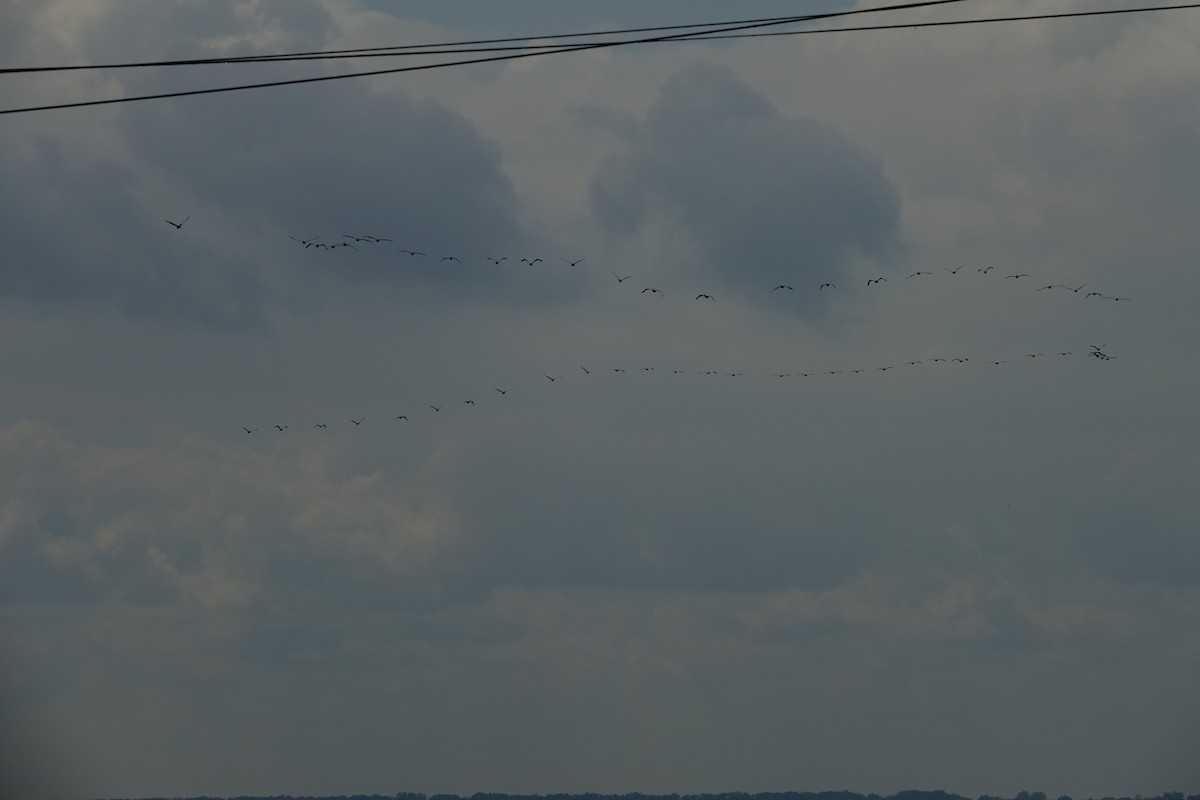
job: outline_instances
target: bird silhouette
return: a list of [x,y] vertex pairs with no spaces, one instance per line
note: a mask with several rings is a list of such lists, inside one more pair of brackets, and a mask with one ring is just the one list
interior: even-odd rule
[[794,287],[787,285],[780,284],[769,291],[772,292],[782,289],[785,290],[794,291]]
[[552,376],[547,375],[543,376],[546,377],[549,381],[553,382],[561,378],[563,376],[561,375],[552,377]]
[[507,260],[507,257],[496,258],[488,257],[487,260],[492,262],[493,264],[498,265],[503,261]]
[[251,428],[247,428],[243,425],[242,428],[247,434],[250,434],[259,429],[257,427],[252,429]]
[[440,262],[451,261],[455,261],[461,265],[462,263],[460,259],[454,256],[448,256],[441,259],[440,258]]
[[590,374],[590,370],[589,370],[585,367],[581,365],[580,364],[580,369],[586,373],[584,374]]
[[314,425],[314,427],[319,428],[327,428],[327,424],[322,423],[318,423]]
[[1022,277],[1027,277],[1030,275],[1026,273],[1021,273],[1019,274],[1014,274],[1003,276],[1007,279],[1011,278],[1014,279],[1018,279]]
[[869,287],[872,283],[877,284],[882,282],[886,282],[886,278],[881,277],[876,279],[870,279],[866,282]]
[[960,266],[952,270],[943,266],[943,269],[951,274],[955,275],[966,265],[958,265]]
[[618,275],[616,272],[613,272],[614,277],[617,279],[618,283],[621,283],[630,278],[634,276],[628,275],[623,277]]
[[410,256],[425,256],[428,254],[424,252],[401,249],[397,251],[406,254]]
[[397,420],[406,420],[409,418],[405,415],[398,415],[394,418]]
[[190,215],[181,222],[177,223],[167,219],[164,219],[164,221],[173,226],[178,230],[190,219]]
[[819,286],[819,291],[825,288],[830,288],[837,289],[836,284],[832,283],[824,283]]
[[427,407],[429,407],[435,411],[435,412],[439,412],[440,411],[440,407],[431,404]]
[[925,275],[930,275],[934,273],[921,271],[917,271],[912,273],[906,277],[906,280],[916,276]]
[[497,387],[494,387],[495,391],[496,391],[502,395],[506,395],[509,390],[501,389]]
[[715,299],[711,295],[705,294],[698,294],[695,299],[698,300],[704,298],[715,301]]
[[282,431],[288,427],[288,426],[285,425],[281,426],[277,424],[272,427],[275,427],[278,431]]
[[561,259],[564,263],[568,263],[570,267],[574,267],[586,260],[585,258],[573,261],[566,259]]
[[520,262],[529,264],[531,266],[539,262],[544,260],[540,258],[535,258],[531,260],[526,258],[522,258]]
[[472,400],[468,399],[463,401],[463,405],[464,404],[475,406],[475,402]]
[[656,293],[661,296],[665,296],[660,290],[656,288],[652,288],[648,287],[648,288],[643,289],[641,293],[651,292],[652,293]]
[[986,268],[978,269],[976,271],[982,274],[986,274],[991,271],[990,270],[994,269],[994,265]]
[[365,420],[365,415],[364,417],[357,419],[359,420],[352,419],[348,420],[357,426],[361,425],[364,420]]
[[1083,287],[1088,284],[1085,282],[1076,288],[1064,286],[1063,287],[1077,294]]

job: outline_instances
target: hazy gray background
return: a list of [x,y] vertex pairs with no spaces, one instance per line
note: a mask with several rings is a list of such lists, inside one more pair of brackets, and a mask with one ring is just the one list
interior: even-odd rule
[[[941,788],[970,795],[1036,790],[1075,796],[1200,791],[1200,428],[1197,424],[1200,12],[1134,16],[625,49],[255,92],[6,117],[0,121],[0,753],[7,786],[74,797],[251,793],[653,791]],[[357,47],[773,15],[843,4],[206,2],[9,1],[0,6],[0,49],[8,66]],[[5,107],[384,66],[371,62],[0,77]],[[903,20],[1117,7],[1123,2],[978,2]],[[318,252],[287,238],[386,235],[394,243]]]

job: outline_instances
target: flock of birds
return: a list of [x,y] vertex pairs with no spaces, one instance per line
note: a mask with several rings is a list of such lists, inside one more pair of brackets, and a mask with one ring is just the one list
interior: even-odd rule
[[[898,368],[897,364],[870,368],[839,369],[791,373],[783,372],[770,374],[776,378],[796,377],[805,378],[823,375],[858,374],[870,372],[883,372]],[[912,367],[923,364],[966,364],[972,360],[968,357],[933,357],[906,361],[903,366]],[[1099,360],[1112,360],[1115,356],[1104,351],[1102,345],[1090,345],[1090,349],[1084,356]],[[693,374],[711,376],[744,377],[745,373],[714,370],[702,370]],[[552,384],[564,379],[564,374],[543,374],[544,378]],[[426,407],[434,413],[440,412],[447,407],[444,402],[440,404],[427,404]],[[1038,352],[1021,354],[1026,358],[1034,359],[1051,355],[1047,353]],[[582,365],[578,367],[585,376],[602,371]],[[363,416],[357,419],[349,418],[346,422],[357,427],[362,425],[367,417]],[[394,415],[393,422],[405,422],[409,420],[408,412]],[[502,398],[512,392],[511,388],[492,387]],[[269,427],[281,433],[290,429],[288,424],[275,424]],[[622,374],[630,371],[622,367],[610,367],[605,371],[616,374]],[[240,426],[247,436],[259,431],[261,427]],[[632,371],[646,373],[657,372],[656,367],[650,366],[637,368]],[[998,366],[1009,363],[1008,358],[985,362],[993,366]],[[1073,351],[1058,351],[1052,355],[1059,357],[1069,357],[1075,355]],[[686,369],[661,370],[676,375],[688,374]],[[474,398],[460,401],[462,406],[476,406]],[[310,427],[317,429],[328,429],[328,423],[318,422]]]
[[[373,245],[393,243],[392,238],[363,234],[341,234],[339,240],[322,243],[320,235],[304,239],[294,236],[288,236],[306,249],[329,250],[344,248],[359,250],[358,244]],[[1077,294],[1087,286],[1086,282],[1077,287],[1059,283],[1039,287],[1038,291],[1061,289]],[[1107,295],[1097,291],[1090,291],[1084,295],[1084,300],[1094,297],[1111,301],[1128,301],[1133,298]],[[412,257],[430,257],[428,252],[408,249],[397,249],[399,253]],[[771,294],[778,291],[795,292],[795,286],[780,283],[767,291]],[[641,289],[641,294],[666,296],[660,288],[650,286]],[[1031,277],[1030,273],[1019,272],[1003,275],[1003,279],[1018,280]],[[881,276],[866,280],[866,287],[877,286],[888,281],[888,277]],[[497,267],[510,259],[506,256],[486,257],[486,261]],[[817,285],[817,291],[836,290],[838,285],[830,280]],[[524,257],[517,262],[532,266],[545,261],[539,257]],[[453,262],[462,265],[462,260],[454,255],[445,255],[438,258],[439,263]],[[903,279],[908,280],[936,274],[928,271],[914,271]],[[571,259],[559,258],[562,263],[575,267],[584,262],[586,258]],[[631,279],[634,275],[622,275],[614,271],[610,272],[619,284]],[[709,293],[697,293],[694,299],[715,302],[716,298]],[[955,276],[964,269],[965,264],[953,268],[943,267],[944,271]],[[979,274],[987,276],[993,271],[994,265],[974,270]]]
[[[887,371],[926,364],[966,364],[972,360],[967,356],[950,357],[937,357],[910,360],[903,363],[860,368],[770,373],[775,378],[806,378],[822,375],[856,374]],[[376,246],[394,243],[391,238],[365,234],[342,234],[337,240],[325,243],[320,235],[306,238],[288,236],[307,250],[323,250],[348,249],[358,251],[360,246]],[[1041,286],[1036,291],[1052,291],[1058,289],[1078,295],[1089,285],[1085,282],[1074,287],[1060,282]],[[1104,351],[1105,346],[1092,344],[1084,356],[1105,362],[1115,357]],[[1083,299],[1097,298],[1115,302],[1128,301],[1132,298],[1106,294],[1093,290],[1084,294]],[[1073,351],[1061,350],[1052,354],[1041,352],[1020,354],[1019,358],[1068,357],[1075,355]],[[744,373],[702,369],[699,374],[709,376],[743,377]],[[412,258],[432,258],[427,252],[410,249],[397,249],[400,253]],[[899,280],[921,279],[938,273],[918,269]],[[831,280],[817,284],[816,292],[837,291],[839,286]],[[1002,279],[1018,281],[1032,277],[1031,273],[1017,272],[1003,275]],[[768,293],[797,291],[793,285],[780,283],[769,289]],[[523,257],[517,262],[531,266],[546,262],[542,257]],[[439,256],[439,263],[464,264],[457,255]],[[866,280],[866,287],[878,286],[889,281],[885,275]],[[510,260],[507,256],[486,257],[487,262],[497,267]],[[942,267],[944,272],[956,277],[966,267],[965,263],[954,267]],[[661,289],[647,285],[639,294],[665,296]],[[717,302],[712,294],[702,292],[695,295],[695,301]],[[559,258],[570,267],[578,267],[586,258]],[[623,284],[635,276],[618,274],[615,270],[612,274],[618,284]],[[439,413],[446,407],[444,403],[431,403],[426,406],[433,413]],[[975,268],[978,275],[990,276],[995,266]],[[550,383],[557,383],[564,375],[543,374],[543,378]],[[191,216],[179,222],[163,220],[179,231]],[[288,424],[278,423],[269,427],[281,433],[290,429]],[[493,387],[494,392],[502,398],[510,392],[511,388]],[[409,418],[408,412],[394,415],[393,422],[406,422]],[[625,367],[608,367],[606,371],[617,374],[628,372]],[[986,360],[991,367],[1008,363],[1008,359]],[[240,426],[247,435],[260,431],[260,427]],[[579,369],[584,376],[600,371],[580,365]],[[347,419],[356,427],[363,425],[366,417]],[[633,370],[645,373],[656,372],[656,367],[646,366]],[[461,406],[476,406],[475,398],[461,400]],[[311,428],[328,429],[329,423],[317,421]],[[676,375],[687,374],[682,369],[661,370]]]

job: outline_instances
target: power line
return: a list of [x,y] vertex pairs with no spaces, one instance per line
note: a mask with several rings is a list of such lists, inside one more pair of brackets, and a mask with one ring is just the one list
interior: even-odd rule
[[[564,45],[515,45],[507,47],[486,47],[482,46],[536,41],[559,40],[592,36],[610,36],[667,31],[682,31],[694,28],[719,28],[790,23],[809,20],[900,9],[925,5],[964,2],[968,0],[940,0],[932,3],[912,3],[905,5],[807,15],[745,19],[717,22],[616,29],[598,31],[454,41],[420,45],[397,45],[365,48],[258,55],[81,65],[0,68],[0,74],[11,74],[152,67],[250,63],[265,61],[315,60],[348,58],[506,51],[517,49],[553,49]],[[588,42],[583,45],[624,44],[620,42]],[[701,35],[713,31],[694,31],[691,35]]]
[[[496,62],[556,54],[639,44],[661,43],[667,41],[685,41],[691,37],[688,33],[621,40],[613,42],[566,45],[533,53],[526,52],[406,67],[247,84],[88,101],[81,101],[11,109],[0,109],[0,115],[85,107],[258,89],[401,73]],[[959,3],[968,0],[914,0],[910,2],[874,8],[816,14],[731,25],[707,31],[708,34],[717,34],[814,20]]]
[[12,73],[133,67],[253,63],[280,61],[432,55],[520,50],[520,53],[387,69],[127,97],[0,110],[1,115],[230,92],[435,69],[639,44],[688,42],[941,27],[994,23],[1119,15],[1200,8],[1200,2],[1131,8],[1011,16],[784,31],[731,32],[869,13],[893,11],[963,2],[968,0],[926,0],[873,8],[791,17],[766,18],[729,23],[704,23],[579,34],[558,34],[555,38],[564,38],[646,31],[677,30],[700,27],[727,26],[708,30],[635,39],[562,45],[533,45],[441,50],[417,49],[425,48],[521,41],[551,37],[527,37],[468,41],[434,45],[407,45],[349,50],[160,62],[0,69],[0,73]]

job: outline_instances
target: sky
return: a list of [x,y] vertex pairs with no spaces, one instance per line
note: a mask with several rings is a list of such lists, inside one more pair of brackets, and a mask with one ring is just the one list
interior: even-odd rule
[[[254,794],[648,792],[943,789],[971,796],[1035,791],[1078,797],[1200,791],[1200,426],[1196,426],[1200,216],[1200,10],[1118,16],[629,47],[289,87],[0,116],[0,774],[6,796],[69,798]],[[844,3],[352,2],[348,0],[9,0],[0,5],[0,52],[7,67],[343,49],[707,21],[849,7]],[[0,75],[4,108],[385,68],[392,59]],[[905,22],[1130,7],[1124,0],[977,0],[853,21]]]

